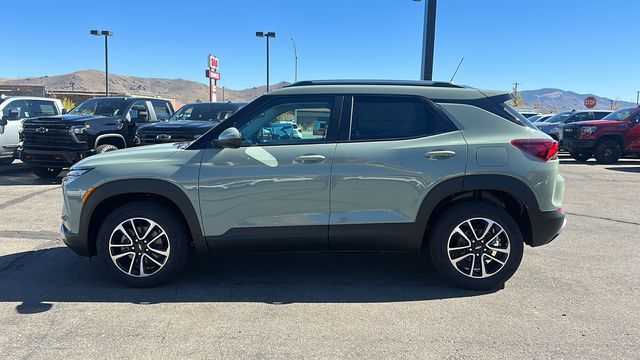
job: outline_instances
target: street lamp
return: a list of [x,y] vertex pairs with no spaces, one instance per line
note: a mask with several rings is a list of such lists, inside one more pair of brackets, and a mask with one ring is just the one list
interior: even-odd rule
[[298,64],[299,54],[297,50],[296,43],[294,38],[291,38],[291,40],[293,44],[295,61],[295,78],[294,82],[297,82],[298,80]]
[[104,36],[105,42],[105,89],[106,95],[108,98],[109,94],[108,71],[108,37],[113,36],[113,32],[112,31],[102,30],[90,30],[90,34],[94,36]]
[[259,38],[266,38],[266,59],[267,85],[266,83],[267,88],[267,92],[269,92],[270,91],[269,86],[269,39],[271,38],[275,38],[277,33],[273,32],[256,32],[256,36]]
[[[427,2],[425,6],[425,13],[423,43],[423,51],[421,75],[421,79],[431,81],[433,77],[434,48],[435,42],[435,36],[436,14],[437,0],[424,0]],[[415,2],[419,2],[422,0],[412,0]]]

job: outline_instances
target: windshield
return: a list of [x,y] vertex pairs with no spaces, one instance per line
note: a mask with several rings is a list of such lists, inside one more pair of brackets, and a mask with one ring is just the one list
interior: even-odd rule
[[231,106],[226,104],[206,104],[189,104],[184,106],[173,115],[168,121],[212,121],[221,122],[231,116],[235,111],[235,106]]
[[96,117],[105,117],[118,116],[124,112],[125,104],[124,99],[116,98],[98,98],[87,100],[72,110],[69,114],[74,115],[80,115]]
[[562,112],[564,113],[560,113],[551,117],[544,122],[548,123],[562,123],[574,113],[572,112]]
[[601,119],[603,120],[610,120],[621,121],[626,119],[638,108],[634,107],[630,107],[628,108],[624,108],[609,114],[606,116]]

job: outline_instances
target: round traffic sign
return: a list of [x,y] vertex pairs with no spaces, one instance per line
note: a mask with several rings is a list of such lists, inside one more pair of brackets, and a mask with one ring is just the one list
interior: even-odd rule
[[589,109],[591,109],[595,107],[597,103],[596,98],[592,96],[588,96],[584,101],[584,106]]

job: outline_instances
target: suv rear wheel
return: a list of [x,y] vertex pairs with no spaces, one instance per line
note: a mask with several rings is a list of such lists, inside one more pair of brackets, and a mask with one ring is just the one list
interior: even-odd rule
[[594,155],[597,162],[601,164],[612,164],[617,162],[622,155],[622,150],[618,142],[612,139],[608,139],[601,142],[597,145],[595,151]]
[[173,211],[158,203],[148,201],[129,203],[118,208],[107,217],[101,226],[98,234],[97,245],[98,254],[104,263],[109,272],[126,285],[134,287],[150,287],[160,285],[179,273],[186,261],[188,245],[188,232],[185,227],[180,221],[176,221],[176,215]]
[[506,211],[492,204],[478,201],[460,203],[449,208],[438,220],[434,229],[430,232],[429,245],[431,258],[436,269],[440,274],[463,288],[474,289],[491,289],[501,286],[515,273],[522,259],[524,244],[522,234],[518,225]]
[[62,172],[62,168],[39,167],[38,167],[32,167],[32,172],[39,177],[44,178],[52,178],[56,177]]

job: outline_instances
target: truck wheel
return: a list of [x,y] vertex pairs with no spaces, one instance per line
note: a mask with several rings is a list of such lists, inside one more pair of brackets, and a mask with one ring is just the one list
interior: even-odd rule
[[33,173],[39,177],[44,178],[54,178],[58,176],[62,170],[62,168],[39,167],[33,167],[32,169]]
[[524,241],[520,228],[511,216],[504,210],[487,202],[474,201],[461,203],[452,206],[439,218],[429,236],[429,248],[432,261],[437,271],[442,275],[459,286],[469,289],[492,289],[503,285],[515,272],[519,266],[523,256]]
[[617,162],[622,155],[622,150],[620,146],[617,141],[609,139],[601,142],[596,147],[594,155],[596,160],[599,164],[612,164]]
[[570,153],[570,156],[574,159],[579,162],[584,162],[590,159],[592,156],[591,154],[579,153]]
[[182,222],[176,220],[176,214],[168,208],[158,203],[146,201],[139,201],[124,205],[116,209],[108,215],[100,227],[97,238],[97,252],[107,269],[113,276],[126,285],[133,287],[150,287],[159,285],[178,274],[186,262],[188,246],[188,231]]
[[107,152],[112,151],[118,150],[118,147],[115,146],[110,144],[103,144],[96,147],[96,153],[98,154]]

